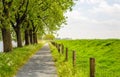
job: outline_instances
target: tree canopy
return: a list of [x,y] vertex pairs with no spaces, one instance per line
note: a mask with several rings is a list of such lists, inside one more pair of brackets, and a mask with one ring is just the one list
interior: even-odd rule
[[[66,16],[65,18],[64,14],[67,10],[71,10],[71,9],[74,4],[73,0],[0,0],[0,25],[2,36],[3,41],[4,45],[4,51],[8,51],[12,50],[11,41],[11,31],[14,31],[16,34],[16,36],[18,47],[22,47],[22,39],[24,36],[26,44],[27,45],[37,43],[37,36],[38,34],[42,36],[42,35],[47,34],[52,34],[56,32],[56,31],[60,29],[61,25],[62,24],[66,22]],[[9,40],[5,35],[4,37],[5,33],[8,37],[9,35]],[[7,43],[5,42],[9,42],[9,44]],[[5,39],[7,40],[4,40]]]

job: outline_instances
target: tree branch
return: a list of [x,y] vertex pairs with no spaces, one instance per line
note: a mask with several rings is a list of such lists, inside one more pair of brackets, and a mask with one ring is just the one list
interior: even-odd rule
[[50,5],[46,4],[47,7],[41,7],[42,11],[45,11],[50,8],[51,4],[52,3],[48,4]]
[[13,2],[13,0],[11,0],[11,1],[7,3],[8,7],[11,7]]
[[15,28],[15,26],[12,20],[10,20],[10,24],[11,23],[13,28]]
[[46,26],[48,26],[46,22],[43,20],[41,16],[39,16],[39,17]]
[[19,11],[21,9],[25,2],[25,0],[22,0],[22,1],[18,9]]
[[29,0],[27,0],[27,1],[24,13],[23,14],[20,18],[19,21],[20,21],[19,24],[23,22],[27,15],[28,6],[29,4]]

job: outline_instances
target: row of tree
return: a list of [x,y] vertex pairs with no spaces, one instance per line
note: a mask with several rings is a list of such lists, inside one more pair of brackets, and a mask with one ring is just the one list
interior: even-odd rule
[[33,44],[37,43],[37,34],[42,35],[46,33],[50,33],[51,34],[55,32],[56,30],[60,29],[61,25],[61,24],[66,22],[66,16],[65,18],[64,14],[69,8],[71,11],[71,7],[74,5],[73,0],[0,0],[0,25],[1,31],[0,31],[2,36],[3,42],[3,44],[4,52],[8,52],[12,50],[12,40],[13,34],[14,32],[16,37],[17,43],[17,47],[22,47],[22,38],[24,38],[25,44],[26,45]]

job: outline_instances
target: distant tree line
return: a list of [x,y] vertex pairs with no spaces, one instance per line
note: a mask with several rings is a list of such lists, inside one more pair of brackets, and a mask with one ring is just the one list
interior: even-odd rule
[[36,44],[38,42],[37,39],[38,38],[37,35],[42,36],[44,34],[52,34],[59,29],[60,29],[61,25],[61,24],[66,22],[66,16],[65,18],[64,14],[68,9],[71,10],[71,7],[74,5],[73,0],[0,0],[0,27],[1,31],[0,31],[3,42],[3,44],[4,52],[8,52],[12,50],[13,49],[12,44],[13,36],[15,36],[17,43],[17,47],[21,47],[23,46],[22,44],[23,40],[25,41],[25,45],[34,44]]

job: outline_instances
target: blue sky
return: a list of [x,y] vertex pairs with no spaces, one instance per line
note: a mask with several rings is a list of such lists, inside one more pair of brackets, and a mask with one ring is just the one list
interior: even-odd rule
[[61,28],[58,32],[59,37],[62,38],[68,38],[79,39],[83,39],[87,38],[85,39],[91,38],[95,39],[96,38],[104,38],[102,39],[111,38],[120,38],[120,0],[79,0],[75,2],[77,3],[76,4],[73,8],[73,11],[72,12],[68,12],[64,15],[68,17],[67,21],[67,25],[62,25],[65,26]]

